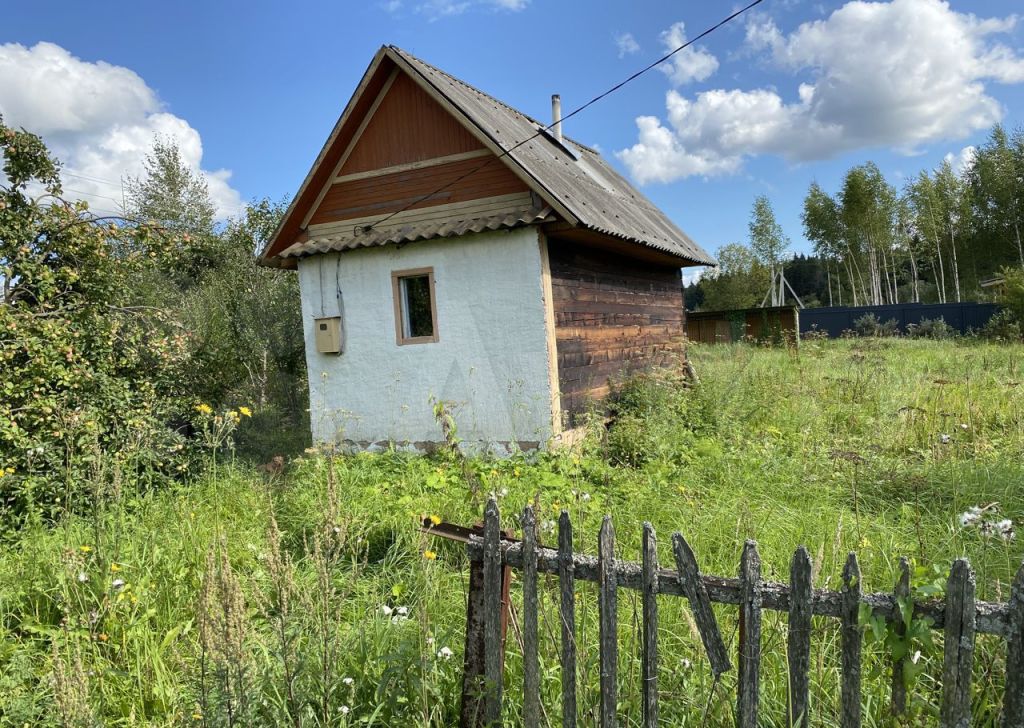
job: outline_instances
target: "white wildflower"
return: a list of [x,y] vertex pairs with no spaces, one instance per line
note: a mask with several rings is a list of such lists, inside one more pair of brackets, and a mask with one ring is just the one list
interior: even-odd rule
[[453,656],[453,652],[450,648],[446,647],[442,647],[437,653],[437,657],[447,660]]
[[120,590],[125,585],[125,581],[122,579],[114,579],[112,583],[112,587],[116,590]]
[[969,425],[965,423],[961,423],[960,428],[965,431],[969,429]]
[[591,499],[591,494],[585,492],[585,493],[582,494],[581,499],[584,502],[589,502]]
[[348,715],[350,711],[350,710],[349,706],[345,705],[343,705],[339,707],[339,712],[343,715]]
[[912,663],[915,664],[919,661],[922,655],[921,651],[919,650],[912,655],[911,660]]
[[940,434],[940,442],[943,444],[948,444],[952,441],[950,435],[946,434]]
[[400,616],[407,617],[409,612],[408,607],[401,606],[396,609],[396,613]]
[[973,525],[980,521],[983,511],[980,507],[976,506],[970,508],[959,516],[960,526],[965,527]]
[[436,642],[435,638],[432,636],[430,636],[426,638],[426,642],[427,646],[432,647]]
[[381,605],[379,611],[385,616],[391,616],[394,610],[390,606],[386,605]]
[[342,679],[342,683],[347,686],[350,686],[354,684],[354,679],[351,677],[347,676]]
[[689,670],[692,666],[692,662],[687,658],[683,658],[680,662],[681,667],[685,670]]
[[77,577],[77,579],[80,583],[84,583],[88,581],[88,575],[84,572],[80,572]]
[[1014,540],[1015,536],[1013,528],[1013,522],[1009,519],[1004,519],[992,524],[992,526],[994,533],[1004,540],[1009,541]]

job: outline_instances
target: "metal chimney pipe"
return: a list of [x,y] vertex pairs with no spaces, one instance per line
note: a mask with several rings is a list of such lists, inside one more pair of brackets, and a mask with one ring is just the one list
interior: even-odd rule
[[561,120],[562,122],[561,100],[559,94],[553,94],[551,98],[552,110],[552,125],[551,130],[556,138],[560,143],[563,141]]

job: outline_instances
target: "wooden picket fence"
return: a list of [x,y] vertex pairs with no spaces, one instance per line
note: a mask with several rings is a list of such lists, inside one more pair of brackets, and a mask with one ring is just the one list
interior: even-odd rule
[[[589,581],[598,584],[600,688],[600,726],[610,728],[617,725],[618,679],[617,610],[618,589],[638,590],[642,594],[641,725],[652,728],[658,724],[658,595],[687,598],[715,678],[733,667],[711,606],[715,602],[739,607],[738,669],[736,715],[740,728],[758,726],[762,610],[788,612],[787,650],[789,683],[787,726],[810,726],[809,689],[812,616],[836,618],[841,622],[841,727],[861,726],[861,605],[867,605],[874,615],[905,629],[899,610],[911,599],[909,565],[901,559],[901,575],[893,593],[863,594],[856,554],[850,553],[843,570],[841,591],[813,589],[811,559],[805,547],[798,548],[792,559],[789,584],[763,581],[756,542],[744,543],[737,579],[702,575],[693,551],[680,532],[672,536],[675,570],[659,568],[654,527],[644,523],[640,563],[616,560],[613,521],[606,515],[600,530],[597,558],[574,553],[572,525],[565,510],[558,521],[558,550],[539,546],[535,516],[530,506],[522,513],[522,541],[501,532],[498,504],[493,498],[486,505],[482,532],[463,529],[471,564],[470,591],[461,726],[499,726],[502,718],[504,637],[510,568],[522,572],[523,726],[540,726],[541,716],[538,646],[538,573],[557,574],[560,584],[562,727],[577,726],[575,580]],[[945,632],[940,725],[962,728],[971,724],[971,674],[976,633],[995,634],[1008,640],[1002,724],[1005,728],[1024,726],[1024,565],[1015,577],[1009,603],[976,602],[974,574],[965,558],[954,561],[948,578],[945,599],[912,603],[914,618],[930,618],[933,628]],[[907,696],[902,677],[904,656],[892,663],[891,711],[898,716],[906,710]]]

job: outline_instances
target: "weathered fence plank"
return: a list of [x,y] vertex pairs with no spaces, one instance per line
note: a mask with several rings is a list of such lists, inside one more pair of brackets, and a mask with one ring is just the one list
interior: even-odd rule
[[484,665],[485,686],[484,718],[488,726],[499,726],[501,717],[503,670],[503,653],[501,649],[502,583],[502,558],[500,546],[500,517],[496,500],[492,497],[486,505],[484,516],[484,550],[483,559],[484,581],[484,636],[486,645]]
[[971,721],[971,696],[970,691],[975,639],[975,579],[967,559],[957,559],[953,564],[947,583],[946,598],[946,621],[944,629],[944,657],[942,682],[943,690],[940,718],[942,728],[969,728]]
[[739,728],[758,728],[759,674],[761,643],[761,563],[755,541],[747,540],[744,546],[740,564],[740,579],[741,595],[739,625],[739,648],[738,652],[739,680],[737,690],[737,721]]
[[[910,604],[910,575],[909,562],[905,557],[901,557],[899,564],[900,573],[894,591],[894,598],[897,608],[894,617],[894,629],[897,635],[901,637],[906,634],[907,625],[900,606],[901,601],[906,604]],[[891,713],[896,716],[905,714],[907,697],[904,676],[904,665],[909,656],[905,655],[893,660],[891,676]]]
[[522,518],[523,536],[522,543],[523,563],[523,640],[524,686],[523,721],[525,728],[535,728],[540,725],[540,692],[538,646],[538,587],[536,553],[536,521],[532,507],[528,506],[524,510]]
[[657,636],[658,622],[657,596],[658,586],[658,558],[655,529],[648,521],[643,524],[642,541],[642,572],[644,588],[642,592],[643,642],[642,667],[642,725],[646,728],[656,728],[658,720],[658,697],[657,686],[658,652]]
[[[1009,610],[1006,603],[976,602],[977,633],[1006,636]],[[740,605],[740,579],[701,574],[701,579],[712,603]],[[761,585],[762,609],[788,612],[790,588],[787,584],[763,581]],[[812,615],[838,618],[842,615],[842,592],[828,590],[815,590],[812,608]],[[898,609],[892,592],[863,594],[861,602],[870,608],[873,616],[889,621],[896,620]],[[928,618],[936,630],[944,628],[945,610],[942,600],[935,599],[912,604],[914,619]],[[642,591],[641,566],[630,562],[619,562],[616,566],[619,588]],[[577,580],[598,582],[598,559],[578,553],[573,556],[574,574]],[[686,596],[675,572],[664,569],[659,569],[659,595]],[[540,548],[538,552],[538,571],[542,573],[559,573],[558,551]],[[522,566],[521,548],[519,543],[508,542],[501,545],[508,565],[518,569]],[[466,548],[471,558],[481,559],[482,545],[473,536]]]
[[575,601],[575,566],[573,550],[573,530],[568,511],[562,509],[559,521],[559,547],[556,566],[560,584],[561,656],[562,702],[563,728],[575,728],[577,720],[576,681]]
[[702,642],[709,659],[713,675],[717,676],[731,669],[731,665],[727,649],[721,636],[706,585],[700,573],[696,558],[690,546],[680,532],[673,535],[672,543],[678,574],[678,580],[683,592],[689,601]]
[[[812,614],[841,619],[841,726],[859,728],[862,721],[861,690],[862,631],[859,622],[864,609],[889,621],[898,634],[905,635],[911,619],[930,618],[930,627],[945,630],[940,723],[943,728],[968,728],[971,722],[971,674],[977,632],[1007,636],[1006,687],[1002,725],[1024,728],[1024,564],[1016,575],[1008,604],[976,602],[974,574],[965,558],[955,561],[949,574],[945,599],[915,603],[911,596],[909,561],[900,559],[900,574],[892,594],[864,594],[856,555],[850,552],[843,570],[841,592],[813,589],[812,562],[806,547],[799,547],[791,560],[789,585],[761,581],[761,560],[754,540],[745,542],[737,580],[701,575],[693,551],[679,533],[672,536],[677,571],[659,569],[655,529],[644,522],[640,563],[619,562],[615,555],[615,534],[610,516],[605,516],[600,529],[597,559],[573,553],[572,525],[565,510],[559,519],[559,551],[539,546],[534,511],[528,506],[522,515],[523,540],[516,543],[509,533],[502,536],[497,502],[492,498],[486,505],[483,531],[450,527],[450,537],[465,541],[472,564],[462,716],[460,726],[500,726],[502,710],[503,603],[507,601],[507,569],[517,567],[523,570],[524,725],[533,728],[541,723],[538,623],[538,573],[559,574],[562,635],[563,728],[575,728],[577,720],[576,692],[575,579],[594,581],[598,584],[600,689],[599,721],[601,728],[615,728],[618,691],[617,599],[619,586],[642,591],[641,725],[650,728],[658,724],[658,593],[688,597],[716,677],[731,667],[710,605],[714,602],[739,605],[739,630],[736,717],[739,728],[756,728],[759,719],[762,610],[788,611],[787,652],[789,687],[786,719],[790,728],[806,728],[812,723],[809,691]],[[903,654],[891,664],[891,712],[896,716],[906,713],[907,701],[904,673],[909,654]],[[483,716],[467,719],[467,691],[482,684],[476,704]]]
[[615,567],[615,537],[611,517],[606,515],[599,532],[598,583],[599,622],[600,702],[600,728],[615,728],[616,723],[618,650],[617,646],[617,575]]
[[465,640],[462,697],[460,705],[460,728],[474,728],[484,725],[484,698],[486,641],[484,635],[484,609],[483,564],[482,560],[471,560],[469,570],[469,586]]
[[862,589],[860,569],[855,552],[850,552],[842,573],[843,584],[842,591],[843,599],[841,621],[841,672],[842,728],[861,728],[861,667],[862,633],[859,621],[860,606]]
[[789,673],[788,725],[803,728],[809,725],[809,678],[811,639],[812,567],[810,555],[804,546],[800,546],[793,556],[790,571],[790,601],[787,646]]
[[1006,681],[1003,708],[1003,728],[1018,728],[1024,725],[1024,563],[1018,570],[1012,585],[1009,604],[1008,625],[1009,631],[1006,664]]

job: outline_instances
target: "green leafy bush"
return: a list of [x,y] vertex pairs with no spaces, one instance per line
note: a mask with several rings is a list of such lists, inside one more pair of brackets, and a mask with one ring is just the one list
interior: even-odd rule
[[1016,342],[1024,340],[1024,330],[1019,319],[1008,309],[1001,309],[992,316],[980,332],[983,337],[993,341]]
[[946,322],[942,316],[935,319],[922,319],[918,324],[908,324],[907,329],[907,335],[912,338],[923,338],[939,340],[943,340],[952,338],[956,336],[956,330]]
[[[182,440],[169,425],[185,415],[181,373],[188,360],[189,334],[160,309],[140,304],[131,294],[135,282],[149,273],[157,260],[172,260],[175,238],[152,226],[95,218],[82,203],[66,203],[60,197],[59,167],[38,137],[0,124],[0,143],[8,185],[0,187],[0,278],[4,293],[0,309],[0,479],[1,512],[21,517],[32,510],[51,518],[58,510],[79,505],[90,480],[95,481],[101,467],[131,476],[164,477],[184,470]],[[29,190],[42,186],[43,194],[33,199]]]
[[884,337],[899,336],[898,322],[894,319],[890,319],[882,323],[874,313],[866,313],[854,320],[854,327],[853,331],[859,336],[866,337]]

